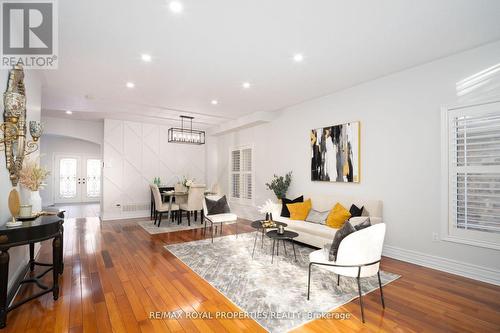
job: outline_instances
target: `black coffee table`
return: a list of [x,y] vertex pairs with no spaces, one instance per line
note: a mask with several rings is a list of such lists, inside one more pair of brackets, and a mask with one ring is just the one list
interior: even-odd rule
[[[252,227],[258,230],[261,230],[262,236],[262,241],[261,248],[263,247],[264,237],[266,233],[267,229],[275,229],[279,226],[287,227],[288,226],[286,223],[274,221],[275,226],[266,228],[265,229],[262,225],[263,220],[256,220],[251,223]],[[258,233],[256,233],[255,237],[253,250],[252,253],[252,258],[253,258],[255,250],[257,239]]]
[[296,255],[294,244],[294,238],[298,237],[299,235],[298,233],[291,231],[286,230],[282,233],[284,234],[279,234],[277,230],[274,230],[267,232],[266,235],[273,240],[272,255],[272,262],[273,264],[274,253],[276,242],[278,242],[278,246],[276,246],[276,254],[278,257],[279,253],[279,243],[280,239],[282,241],[285,252],[287,255],[286,251],[285,240],[287,240],[292,243],[294,254],[295,261],[297,260]]

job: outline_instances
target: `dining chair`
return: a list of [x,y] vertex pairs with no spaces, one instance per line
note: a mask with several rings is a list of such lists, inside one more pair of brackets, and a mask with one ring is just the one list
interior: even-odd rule
[[361,278],[371,277],[377,274],[382,306],[385,310],[385,305],[380,275],[380,263],[386,228],[385,223],[379,223],[364,229],[351,233],[342,240],[338,249],[336,261],[330,261],[327,254],[324,249],[317,250],[310,253],[309,258],[310,262],[309,265],[308,286],[307,299],[310,299],[311,270],[313,265],[317,265],[323,269],[337,274],[337,284],[340,285],[340,276],[352,277],[356,278],[357,282],[361,312],[362,322],[365,323],[362,297],[361,282]]
[[[222,235],[222,227],[224,223],[231,223],[238,220],[238,218],[236,214],[229,212],[228,213],[212,214],[209,213],[205,199],[216,201],[222,198],[222,195],[210,195],[204,197],[206,198],[202,201],[203,207],[203,215],[202,219],[211,224],[211,232],[212,244],[214,240],[214,227],[216,223],[220,223],[220,232]],[[238,225],[239,224],[235,223],[236,229],[236,238],[238,235]],[[205,222],[204,230],[204,234],[206,234],[207,224]],[[229,209],[230,211],[229,202],[228,204]]]
[[[169,209],[169,203],[163,203],[160,192],[158,186],[155,184],[150,184],[150,187],[153,194],[155,204],[154,221],[154,226],[158,220],[158,227],[160,227],[161,222],[163,213],[168,213]],[[170,208],[171,216],[173,222],[175,216],[180,217],[179,212],[179,205],[173,203]]]
[[182,212],[186,212],[188,221],[188,226],[190,225],[191,213],[194,212],[194,219],[196,222],[197,218],[198,211],[200,211],[201,217],[201,222],[203,225],[203,205],[205,188],[206,188],[205,184],[192,184],[189,188],[187,198],[185,202],[179,204],[181,217],[182,219]]

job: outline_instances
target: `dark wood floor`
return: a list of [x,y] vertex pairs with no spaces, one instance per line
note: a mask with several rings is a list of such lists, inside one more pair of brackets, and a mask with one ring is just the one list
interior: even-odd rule
[[[195,320],[179,319],[151,320],[148,315],[152,311],[239,311],[231,302],[162,247],[166,244],[189,241],[202,238],[201,230],[191,230],[153,236],[148,234],[132,220],[100,223],[97,218],[69,219],[65,222],[65,269],[61,283],[61,297],[54,303],[50,294],[29,303],[8,314],[8,326],[2,332],[185,332],[265,332],[256,322],[250,319],[231,320],[227,319]],[[383,257],[382,269],[402,275],[402,277],[384,288],[386,309],[382,311],[378,291],[364,297],[366,308],[366,324],[361,324],[358,299],[336,310],[349,313],[353,316],[348,320],[316,320],[294,330],[295,332],[500,332],[500,287],[495,286]],[[39,256],[43,261],[50,258],[50,243],[44,243]],[[252,231],[246,222],[241,221],[239,230]],[[24,297],[33,291],[27,286],[18,296]],[[228,234],[234,233],[234,226],[228,226],[223,233]]]

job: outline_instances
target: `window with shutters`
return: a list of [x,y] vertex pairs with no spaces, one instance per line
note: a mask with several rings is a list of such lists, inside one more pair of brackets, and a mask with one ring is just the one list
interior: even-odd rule
[[240,147],[231,149],[230,156],[230,192],[231,199],[234,201],[238,201],[244,203],[251,203],[253,198],[253,170],[252,147]]
[[447,158],[447,189],[448,215],[445,239],[475,245],[500,249],[500,102],[482,104],[443,110],[443,121],[446,125],[446,136]]

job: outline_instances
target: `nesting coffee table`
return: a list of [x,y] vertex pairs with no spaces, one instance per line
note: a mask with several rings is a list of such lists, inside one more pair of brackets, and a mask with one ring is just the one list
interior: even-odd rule
[[[273,230],[268,232],[267,231],[266,235],[273,240],[272,253],[272,264],[273,262],[275,247],[276,247],[276,254],[278,257],[279,253],[279,241],[281,240],[283,244],[285,255],[287,254],[286,251],[285,240],[286,240],[292,243],[295,261],[297,260],[296,255],[296,253],[294,245],[294,238],[298,237],[299,235],[298,233],[291,231],[286,230],[281,234],[279,234],[277,230]],[[277,246],[274,245],[276,245],[277,242]]]
[[[274,224],[276,224],[272,227],[266,228],[262,226],[262,224],[263,220],[256,220],[251,223],[251,226],[256,229],[261,231],[262,237],[262,241],[261,248],[263,247],[264,239],[265,234],[268,229],[275,229],[279,226],[287,227],[288,225],[285,223],[275,221]],[[252,258],[253,258],[256,246],[257,239],[258,237],[258,233],[256,233],[255,237],[253,250],[252,253]]]

